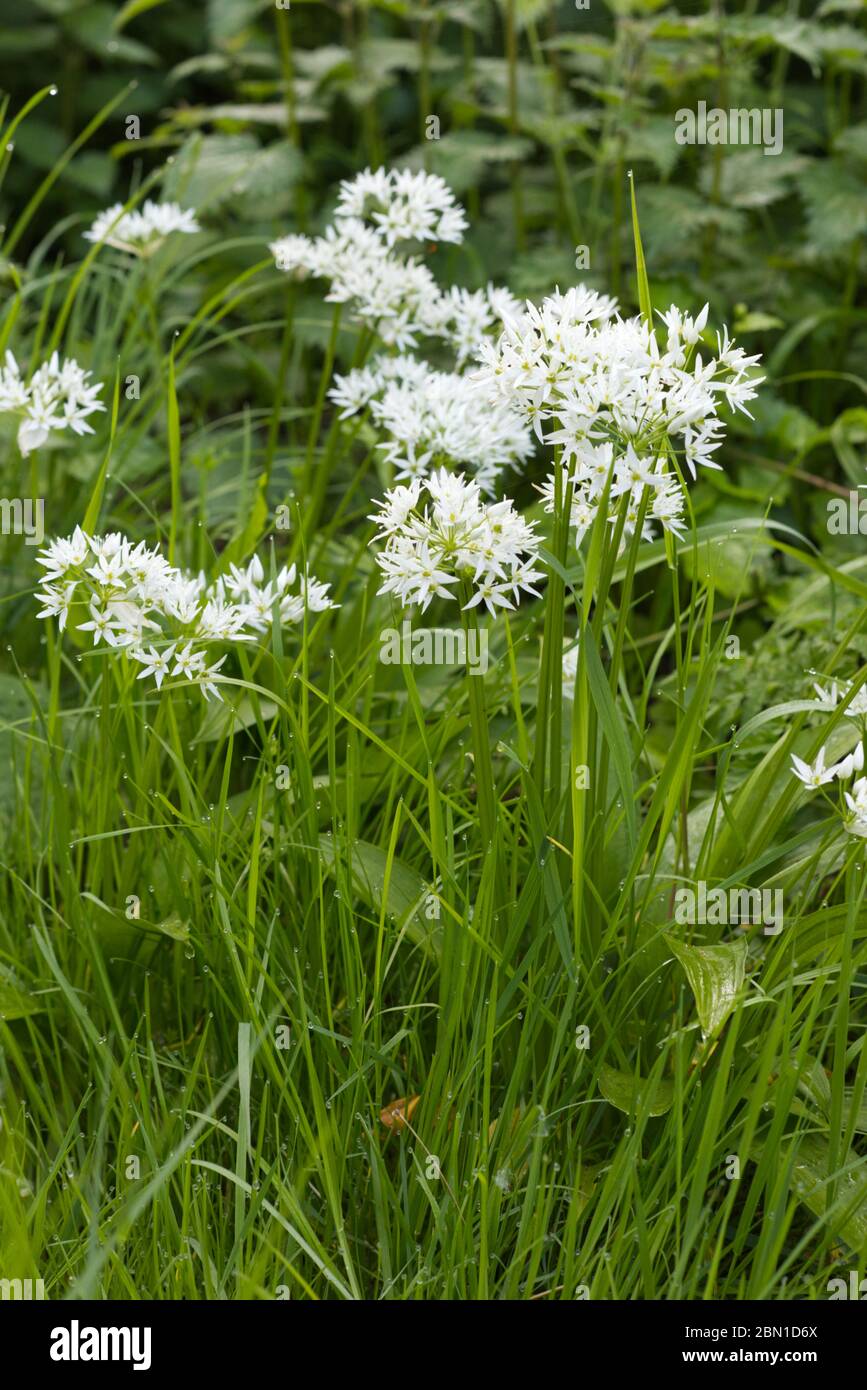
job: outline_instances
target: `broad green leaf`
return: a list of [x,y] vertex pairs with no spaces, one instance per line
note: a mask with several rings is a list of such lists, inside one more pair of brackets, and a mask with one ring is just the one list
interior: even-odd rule
[[808,234],[812,243],[826,254],[842,251],[867,230],[867,192],[863,178],[850,171],[839,161],[825,160],[815,162],[802,173],[797,185],[806,206]]
[[[377,846],[363,840],[355,840],[351,847],[352,886],[359,897],[377,912],[381,911],[387,878],[388,888],[385,909],[412,941],[434,954],[440,954],[440,923],[425,916],[425,906],[431,889],[418,873],[393,856],[389,867],[389,856]],[[319,855],[324,868],[330,874],[336,874],[337,851],[332,837],[323,834],[319,838]]]
[[46,1004],[18,984],[8,971],[3,970],[0,980],[0,1021],[12,1021],[45,1012]]
[[[209,702],[203,716],[201,724],[193,741],[193,746],[199,744],[227,738],[231,729],[239,731],[254,725],[259,721],[254,702],[246,693],[235,706],[227,700]],[[261,698],[258,703],[258,709],[264,722],[270,720],[277,713],[277,705]]]
[[649,1090],[650,1083],[646,1080],[603,1064],[600,1070],[598,1082],[600,1092],[607,1101],[626,1114],[646,1113],[651,1116],[660,1116],[670,1110],[674,1097],[674,1087],[672,1082],[664,1079],[659,1081]]
[[744,982],[747,951],[747,939],[741,937],[732,942],[709,946],[694,946],[676,941],[670,934],[666,934],[666,941],[683,967],[695,1001],[703,1037],[707,1039],[718,1034],[738,1000]]
[[[828,1217],[827,1205],[829,1170],[829,1146],[824,1138],[812,1134],[803,1136],[784,1145],[774,1156],[774,1167],[779,1168],[788,1162],[793,1141],[798,1146],[792,1173],[792,1186],[797,1196],[815,1216]],[[857,1174],[850,1171],[841,1177],[836,1175],[836,1197],[833,1211],[828,1220],[829,1228],[855,1251],[861,1250],[867,1240],[867,1179],[862,1169]],[[759,1148],[752,1153],[757,1161],[763,1151]],[[851,1166],[857,1155],[850,1153],[848,1162]]]

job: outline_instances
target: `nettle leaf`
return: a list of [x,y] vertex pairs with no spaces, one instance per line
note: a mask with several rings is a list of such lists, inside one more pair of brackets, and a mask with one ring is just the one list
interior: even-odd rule
[[588,272],[577,270],[575,249],[566,247],[561,242],[555,245],[541,245],[518,255],[510,262],[508,276],[511,289],[518,297],[541,298],[558,286],[569,285],[577,278],[594,288],[604,289],[604,285]]
[[603,1064],[600,1069],[598,1083],[600,1092],[608,1102],[627,1115],[645,1113],[651,1116],[660,1116],[670,1110],[674,1097],[674,1087],[671,1081],[662,1079],[653,1084],[648,1079],[636,1078],[633,1074],[624,1072]]
[[867,56],[867,37],[859,30],[850,25],[843,24],[823,27],[821,41],[824,53],[829,57],[847,60],[856,60],[854,65],[860,69],[862,60]]
[[849,127],[836,136],[834,143],[834,152],[850,155],[857,159],[867,161],[867,121]]
[[835,160],[827,160],[809,165],[800,176],[798,187],[805,204],[809,239],[824,252],[842,250],[867,230],[867,189],[862,180]]
[[823,51],[823,31],[822,26],[804,19],[763,15],[735,17],[724,21],[721,27],[726,35],[735,41],[755,46],[760,49],[767,47],[780,47],[802,59],[817,73]]
[[744,437],[763,439],[775,445],[787,454],[796,454],[807,450],[822,436],[822,430],[818,423],[802,409],[786,402],[769,388],[764,387],[755,401],[750,403],[753,419],[752,423],[739,418],[733,421],[734,432]]
[[446,179],[455,194],[459,196],[480,183],[489,164],[528,159],[533,149],[531,141],[522,138],[487,134],[483,131],[470,131],[460,130],[445,134],[439,139],[413,149],[402,161],[407,167],[420,170],[426,168]]
[[827,15],[832,14],[850,13],[864,15],[864,0],[823,0],[815,14],[817,18],[822,18]]
[[207,29],[210,42],[219,45],[234,37],[251,24],[259,12],[266,8],[269,0],[208,0],[207,11]]
[[703,196],[689,188],[656,184],[641,186],[641,215],[642,237],[648,257],[674,259],[695,255],[696,243],[708,227],[715,226],[721,234],[723,242],[733,245],[740,244],[747,230],[746,214],[741,210],[709,204]]
[[683,968],[694,997],[703,1036],[706,1040],[713,1037],[719,1032],[737,1003],[744,983],[747,952],[747,940],[744,936],[733,942],[710,946],[694,946],[678,942],[667,933],[665,939]]
[[164,180],[163,195],[200,210],[231,202],[243,203],[255,195],[257,210],[264,216],[273,215],[273,204],[286,199],[300,174],[302,157],[288,144],[280,143],[262,148],[255,136],[249,133],[233,134],[193,135],[183,144]]
[[[752,149],[734,153],[728,151],[722,163],[719,192],[723,201],[734,207],[748,209],[768,206],[788,195],[793,185],[794,179],[808,163],[802,156],[782,154],[769,159],[762,150]],[[702,171],[699,182],[703,192],[710,194],[714,178],[714,167],[709,161]]]
[[194,134],[187,139],[178,151],[163,181],[163,196],[199,209],[221,202],[230,197],[235,180],[243,177],[248,164],[258,149],[258,143],[252,134],[224,134],[205,136]]
[[682,153],[682,148],[673,138],[673,123],[670,115],[646,117],[639,125],[627,127],[622,156],[627,163],[635,163],[644,160],[653,164],[665,178],[670,175]]
[[622,17],[633,16],[650,15],[662,7],[666,0],[604,0],[607,8],[614,14]]
[[353,73],[353,56],[350,49],[336,45],[322,45],[310,50],[299,50],[294,56],[294,62],[297,70],[315,83],[321,82],[333,74],[342,70],[347,76]]
[[[514,0],[514,22],[515,28],[519,33],[529,25],[537,22],[548,10],[548,0]],[[509,0],[498,0],[499,7],[505,14],[509,6]]]
[[[415,40],[400,38],[374,38],[363,41],[359,46],[358,57],[362,76],[373,76],[400,71],[417,72],[421,65],[422,58],[419,46]],[[435,50],[429,57],[429,67],[433,72],[453,67],[455,60]]]

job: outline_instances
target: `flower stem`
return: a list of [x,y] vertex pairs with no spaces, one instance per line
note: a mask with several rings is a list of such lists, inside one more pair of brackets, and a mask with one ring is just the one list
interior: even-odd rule
[[497,817],[497,804],[494,785],[487,716],[485,701],[483,676],[472,672],[470,668],[471,635],[479,632],[475,609],[466,609],[465,605],[471,597],[469,586],[464,580],[461,585],[462,620],[466,637],[467,653],[466,677],[474,751],[474,759],[479,816],[483,842],[486,847],[493,844]]
[[313,479],[313,463],[316,442],[319,434],[327,389],[332,373],[340,324],[342,304],[336,303],[333,310],[331,330],[319,381],[316,400],[309,428],[305,458],[305,493],[309,495],[312,487]]

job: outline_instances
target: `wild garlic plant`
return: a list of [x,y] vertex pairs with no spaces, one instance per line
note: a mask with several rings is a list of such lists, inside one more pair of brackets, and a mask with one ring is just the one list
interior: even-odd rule
[[141,667],[136,679],[153,679],[158,691],[166,677],[196,686],[205,698],[222,698],[216,684],[226,656],[212,662],[213,650],[220,645],[253,644],[270,629],[276,612],[282,625],[301,623],[306,611],[317,613],[334,607],[326,586],[289,565],[266,583],[261,561],[255,556],[244,569],[231,564],[227,573],[210,582],[203,573],[191,575],[170,564],[157,548],[135,543],[119,533],[91,537],[78,526],[71,537],[55,539],[37,555],[37,563],[46,570],[36,597],[42,606],[38,617],[57,619],[60,632],[70,624],[80,633],[91,633],[93,647],[103,646]]
[[507,402],[484,403],[476,383],[467,375],[435,370],[418,358],[402,354],[391,357],[382,354],[370,366],[355,369],[344,377],[337,376],[329,395],[345,420],[368,408],[375,425],[386,434],[386,440],[378,446],[398,481],[426,477],[438,467],[467,468],[486,495],[494,495],[503,469],[516,469],[528,460],[534,448],[531,432],[515,407]]
[[74,359],[61,359],[56,351],[27,381],[22,377],[21,370],[12,352],[7,350],[4,363],[0,368],[0,413],[11,413],[20,419],[17,435],[17,443],[22,456],[26,457],[45,443],[52,433],[68,430],[79,436],[94,432],[87,417],[106,408],[97,398],[102,388],[102,383],[91,383],[89,371],[82,369]]
[[[845,718],[856,724],[860,738],[854,749],[836,762],[828,762],[827,743],[823,745],[811,764],[791,753],[791,774],[810,791],[819,791],[835,807],[832,791],[837,790],[836,808],[841,816],[841,823],[846,832],[859,838],[867,838],[867,777],[855,775],[863,772],[865,760],[864,740],[867,735],[867,689],[863,685],[853,692],[853,683],[833,681],[828,688],[814,683],[816,710],[833,713],[843,701],[848,701],[842,713]],[[852,786],[847,789],[843,784],[848,782]]]
[[[508,499],[493,503],[483,501],[478,484],[442,469],[425,480],[398,486],[387,494],[372,517],[383,545],[375,559],[384,576],[379,594],[394,594],[403,606],[425,611],[435,597],[459,602],[466,633],[475,623],[475,610],[483,603],[493,618],[499,609],[514,609],[522,592],[537,596],[544,572],[536,568],[539,544],[533,524],[523,519]],[[490,845],[495,831],[496,812],[486,713],[481,682],[468,672],[467,683],[474,742],[480,817],[484,840]]]
[[98,215],[91,226],[84,234],[85,239],[97,243],[104,243],[114,248],[143,259],[148,259],[157,252],[169,236],[175,233],[192,234],[202,231],[192,209],[182,209],[176,202],[161,203],[146,200],[142,208],[124,212],[124,204],[115,204]]
[[501,332],[505,322],[522,311],[519,302],[506,290],[490,284],[478,292],[454,285],[442,290],[420,256],[399,253],[398,244],[461,243],[466,225],[466,216],[443,179],[423,172],[377,169],[342,184],[333,221],[322,237],[288,236],[270,245],[278,266],[296,279],[319,278],[330,282],[325,301],[348,306],[353,317],[367,332],[359,350],[362,359],[377,341],[383,351],[334,378],[328,394],[342,421],[368,414],[385,438],[379,449],[395,480],[426,476],[441,466],[471,472],[486,493],[493,495],[501,470],[523,464],[533,452],[532,435],[517,405],[504,400],[493,405],[485,401],[470,373],[482,339]]
[[717,338],[715,356],[708,355],[703,340],[709,312],[707,304],[694,319],[674,306],[660,316],[667,336],[662,346],[651,323],[642,316],[624,320],[618,314],[616,301],[582,285],[556,292],[507,322],[498,340],[479,342],[477,379],[491,401],[518,404],[540,441],[554,450],[554,467],[541,489],[546,511],[553,514],[552,550],[557,563],[548,599],[539,694],[536,766],[540,778],[548,758],[548,718],[551,714],[550,764],[552,785],[559,787],[564,579],[570,532],[579,547],[588,534],[579,622],[583,630],[594,612],[594,639],[600,645],[609,592],[617,563],[627,551],[612,665],[612,683],[616,683],[638,544],[655,539],[655,523],[668,538],[683,536],[687,472],[695,479],[698,467],[720,468],[713,457],[724,437],[724,422],[717,411],[720,404],[745,412],[761,381],[750,375],[759,358],[748,356],[730,340],[726,329]]

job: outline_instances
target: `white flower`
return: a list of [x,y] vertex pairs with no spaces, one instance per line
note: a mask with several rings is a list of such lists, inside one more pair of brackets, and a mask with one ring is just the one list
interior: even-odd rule
[[[275,604],[285,625],[301,622],[306,611],[321,612],[335,606],[328,594],[328,586],[285,565],[273,582],[262,587],[264,569],[255,555],[246,568],[233,567],[210,585],[204,575],[187,575],[168,563],[158,550],[132,543],[120,533],[91,538],[78,527],[72,537],[55,539],[35,557],[46,572],[37,596],[42,606],[40,617],[58,617],[61,630],[65,626],[74,591],[90,606],[89,620],[80,625],[80,630],[92,632],[94,647],[102,642],[114,648],[123,648],[142,668],[136,679],[153,677],[158,690],[167,674],[197,685],[205,698],[220,696],[214,680],[226,657],[208,665],[208,649],[214,642],[252,642],[271,625]],[[145,633],[155,634],[149,649],[144,644]]]
[[72,359],[61,360],[56,352],[33,375],[28,384],[23,382],[18,365],[12,353],[7,351],[0,372],[0,412],[9,412],[23,417],[17,435],[18,447],[24,457],[44,443],[52,432],[68,429],[79,435],[93,432],[87,421],[88,415],[106,408],[97,398],[102,384],[89,384],[90,373],[84,370]]
[[[815,704],[821,709],[830,710],[836,709],[839,703],[847,698],[852,688],[852,682],[842,682],[838,685],[837,681],[833,681],[827,691],[821,686],[815,683],[813,687],[816,692]],[[867,686],[862,685],[855,694],[847,706],[845,712],[845,717],[855,719],[867,714]]]
[[45,584],[39,595],[40,600],[43,604],[43,608],[38,612],[37,617],[57,617],[59,621],[59,629],[63,632],[67,621],[76,583],[73,581],[60,588],[49,583]]
[[192,234],[201,230],[192,209],[183,209],[175,202],[161,203],[147,200],[141,209],[124,213],[122,204],[118,203],[99,214],[84,237],[93,242],[105,242],[112,247],[143,257],[151,256],[173,232]]
[[653,330],[639,317],[623,320],[614,316],[616,304],[580,286],[548,296],[539,307],[529,303],[521,316],[508,319],[497,345],[483,341],[478,352],[482,367],[477,376],[493,398],[502,397],[519,402],[541,437],[544,421],[553,420],[559,425],[546,439],[563,447],[565,462],[578,461],[587,443],[611,442],[619,455],[631,445],[639,459],[658,459],[670,447],[681,448],[686,466],[694,478],[697,466],[717,467],[711,456],[720,445],[723,426],[716,412],[720,393],[738,409],[755,396],[760,380],[746,376],[758,359],[734,350],[727,337],[719,358],[705,360],[694,350],[707,319],[707,305],[694,321],[673,306],[662,318],[668,329],[667,349],[662,353]]
[[823,746],[812,766],[792,753],[792,772],[805,786],[816,788],[834,780],[836,773],[835,766],[825,767],[825,750]]
[[469,608],[483,602],[492,614],[500,607],[513,607],[522,590],[536,595],[534,585],[543,575],[533,568],[539,544],[532,525],[524,521],[508,499],[494,504],[483,504],[478,484],[440,470],[423,481],[416,480],[408,487],[400,487],[387,494],[374,517],[386,546],[375,557],[385,577],[378,593],[393,593],[404,606],[419,605],[424,612],[434,597],[457,598],[454,588],[463,581],[473,592],[463,607]]
[[399,479],[423,476],[444,465],[469,468],[484,491],[490,494],[503,467],[515,467],[532,455],[532,438],[520,411],[507,402],[487,403],[477,384],[464,375],[433,370],[417,359],[403,355],[394,358],[380,357],[369,367],[354,370],[345,377],[336,376],[329,395],[342,410],[343,419],[368,406],[373,420],[389,437],[380,446]]
[[97,645],[103,639],[110,647],[119,645],[117,634],[119,625],[114,619],[110,609],[101,610],[92,602],[90,606],[90,621],[82,622],[79,626],[80,631],[93,631],[93,644]]
[[579,644],[577,639],[572,645],[564,650],[562,661],[562,687],[563,695],[570,699],[574,698],[579,652]]
[[152,647],[147,653],[143,650],[134,650],[130,652],[131,657],[143,665],[144,669],[138,674],[137,679],[141,680],[150,676],[154,677],[157,689],[160,689],[163,680],[168,673],[175,649],[174,643],[161,651],[157,651]]
[[850,778],[855,771],[862,771],[864,766],[864,744],[859,744],[854,751],[845,757],[833,767],[834,776],[841,780]]
[[849,833],[862,838],[867,838],[867,778],[859,778],[853,785],[852,792],[845,792],[845,800],[850,814],[845,821],[845,828]]
[[368,169],[354,179],[341,184],[336,216],[371,220],[389,247],[399,240],[426,240],[460,242],[467,224],[462,209],[455,203],[454,194],[440,176],[405,169],[387,171],[381,168],[374,172]]

